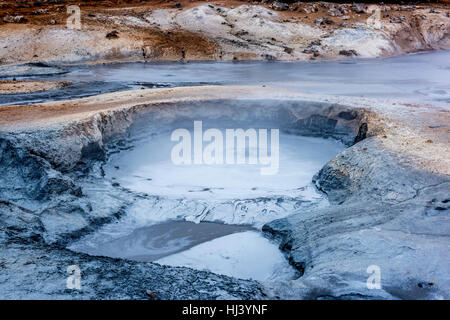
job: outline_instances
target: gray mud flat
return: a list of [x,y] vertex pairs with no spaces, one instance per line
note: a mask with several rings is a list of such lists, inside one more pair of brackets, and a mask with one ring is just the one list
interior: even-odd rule
[[28,63],[16,65],[12,65],[0,66],[0,78],[10,78],[14,77],[21,78],[21,77],[48,76],[67,73],[68,70],[55,66],[48,65],[44,63]]
[[449,104],[450,100],[450,80],[449,69],[450,53],[446,51],[434,51],[387,58],[369,59],[353,59],[345,61],[328,61],[311,63],[299,62],[269,62],[211,63],[205,62],[175,63],[125,63],[116,63],[71,67],[65,69],[39,64],[30,64],[0,67],[0,78],[28,78],[46,80],[72,82],[71,86],[51,92],[28,94],[11,94],[0,96],[0,105],[33,103],[47,101],[69,99],[126,89],[154,88],[213,85],[264,85],[282,88],[290,88],[309,93],[384,98],[391,98]]

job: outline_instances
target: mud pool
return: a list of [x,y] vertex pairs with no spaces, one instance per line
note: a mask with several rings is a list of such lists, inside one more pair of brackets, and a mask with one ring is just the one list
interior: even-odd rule
[[[139,137],[129,149],[112,154],[103,167],[105,179],[114,187],[125,189],[130,192],[147,195],[152,198],[135,202],[125,217],[115,223],[107,225],[71,245],[69,249],[94,255],[107,256],[142,261],[150,261],[175,266],[184,266],[245,279],[270,280],[295,278],[296,273],[273,241],[266,239],[260,232],[261,225],[282,215],[271,207],[301,207],[301,202],[310,205],[325,205],[326,201],[311,185],[312,176],[327,162],[346,147],[335,140],[281,133],[279,140],[279,172],[274,175],[261,175],[258,164],[175,165],[171,159],[171,150],[177,143],[170,140],[170,130],[158,134]],[[232,206],[244,204],[245,208],[240,217],[236,218]],[[247,142],[245,153],[249,155],[249,146]]]

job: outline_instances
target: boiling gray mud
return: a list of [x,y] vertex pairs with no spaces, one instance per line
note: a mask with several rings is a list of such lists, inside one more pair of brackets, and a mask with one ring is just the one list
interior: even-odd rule
[[[295,135],[281,131],[279,138],[279,167],[277,173],[272,175],[261,175],[259,164],[198,164],[184,165],[174,164],[171,151],[178,142],[171,140],[171,133],[178,128],[187,128],[194,137],[192,121],[170,123],[170,131],[164,123],[150,133],[146,130],[134,136],[133,141],[119,151],[115,150],[109,155],[108,160],[102,167],[105,181],[115,188],[144,196],[133,202],[127,210],[126,215],[115,223],[106,225],[94,233],[86,236],[71,245],[70,249],[88,254],[154,262],[175,266],[184,266],[242,278],[261,280],[289,279],[296,277],[296,272],[288,263],[276,244],[264,237],[259,231],[263,224],[308,207],[326,205],[326,201],[311,184],[312,177],[323,165],[345,148],[343,144],[333,139]],[[239,127],[239,123],[224,122],[228,123],[219,130],[235,126]],[[248,142],[244,151],[247,156],[252,152]],[[203,121],[212,125],[214,121]],[[228,151],[224,145],[224,154]]]
[[[335,140],[301,136],[289,134],[282,132],[279,137],[279,154],[277,171],[269,175],[262,175],[260,170],[266,166],[258,163],[258,159],[254,159],[255,164],[249,164],[250,158],[245,164],[194,164],[174,164],[171,157],[173,149],[178,142],[171,141],[170,132],[166,132],[141,141],[131,150],[113,155],[104,168],[106,178],[122,186],[137,192],[144,192],[148,194],[168,196],[176,198],[205,199],[217,200],[222,199],[267,197],[277,195],[294,197],[298,195],[299,188],[307,186],[316,172],[327,162],[343,149],[343,145]],[[258,146],[250,148],[247,141],[244,152],[248,158],[250,152]],[[224,144],[223,159],[231,151]],[[236,150],[235,155],[240,151]]]

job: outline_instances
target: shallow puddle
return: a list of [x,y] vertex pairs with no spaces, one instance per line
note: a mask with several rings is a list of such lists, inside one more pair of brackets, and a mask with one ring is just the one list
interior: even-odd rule
[[222,274],[244,279],[251,279],[263,281],[272,280],[283,280],[292,279],[297,276],[296,272],[288,263],[276,244],[262,236],[259,232],[251,231],[246,231],[225,236],[206,242],[179,253],[174,254],[156,261],[157,263],[175,266],[183,266],[190,267],[194,269],[207,270],[215,273]]
[[192,222],[182,221],[169,221],[166,222],[139,228],[135,230],[130,234],[113,240],[94,244],[94,246],[85,245],[77,246],[77,251],[83,252],[94,255],[100,255],[121,258],[125,258],[138,261],[153,261],[161,258],[190,248],[198,244],[209,241],[213,239],[237,232],[249,231],[251,227],[204,222],[197,224]]

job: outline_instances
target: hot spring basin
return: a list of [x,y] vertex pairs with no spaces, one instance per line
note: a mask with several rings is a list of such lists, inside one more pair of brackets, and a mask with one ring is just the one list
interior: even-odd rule
[[177,143],[170,141],[170,133],[164,133],[142,141],[131,150],[113,155],[110,162],[104,167],[106,177],[126,188],[138,192],[162,196],[204,199],[222,199],[268,197],[276,195],[286,195],[295,196],[298,188],[308,185],[317,171],[338,153],[344,149],[343,145],[335,140],[300,136],[281,133],[279,141],[279,168],[277,173],[272,175],[260,175],[261,166],[248,164],[232,165],[227,164],[217,165],[196,164],[188,165],[175,165],[171,160],[171,148]]
[[[155,117],[152,123],[144,122],[153,131],[136,134],[126,143],[119,148],[112,147],[107,162],[103,165],[104,181],[117,191],[136,195],[133,202],[127,209],[126,215],[116,222],[106,225],[69,246],[73,250],[94,255],[153,262],[175,266],[184,266],[245,279],[266,280],[290,279],[296,276],[296,272],[289,264],[275,243],[263,237],[260,231],[263,224],[326,201],[313,187],[311,181],[314,174],[346,146],[336,140],[290,134],[280,130],[279,139],[279,165],[275,175],[261,175],[261,164],[174,164],[171,151],[177,142],[171,140],[171,135],[181,124],[173,123],[160,125]],[[182,125],[193,135],[193,121],[184,121]],[[244,151],[249,157],[252,147],[247,144]],[[230,122],[236,128],[240,128],[239,124]],[[224,143],[224,153],[228,152]]]

